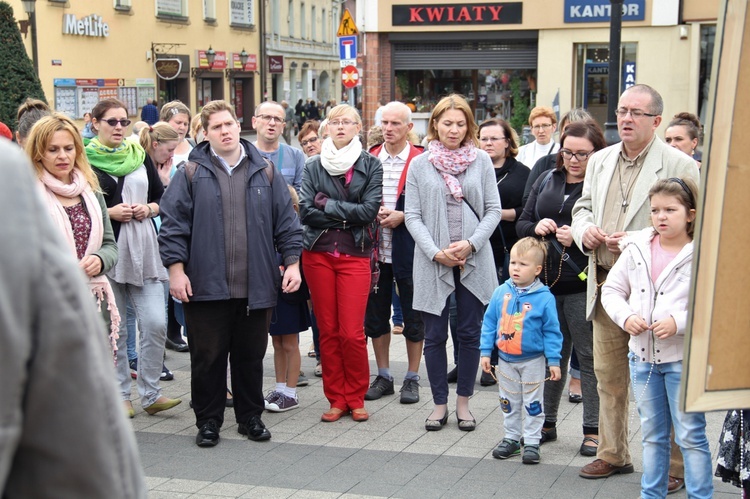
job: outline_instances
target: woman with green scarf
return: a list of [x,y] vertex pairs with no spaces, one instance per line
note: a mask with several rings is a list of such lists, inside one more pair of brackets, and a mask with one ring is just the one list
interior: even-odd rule
[[[162,367],[166,334],[163,282],[167,280],[167,273],[160,261],[156,231],[151,219],[158,215],[163,186],[152,163],[145,161],[146,153],[137,142],[126,140],[126,128],[130,123],[125,105],[118,100],[109,98],[101,101],[92,109],[92,129],[96,135],[86,147],[86,153],[102,187],[119,250],[119,263],[108,273],[119,310],[125,310],[128,300],[135,309],[140,332],[137,385],[143,409],[151,415],[178,405],[182,400],[163,397],[159,384]],[[124,320],[119,332],[117,360],[117,377],[126,412],[133,418],[134,412],[130,399],[131,384],[126,345],[128,333]]]

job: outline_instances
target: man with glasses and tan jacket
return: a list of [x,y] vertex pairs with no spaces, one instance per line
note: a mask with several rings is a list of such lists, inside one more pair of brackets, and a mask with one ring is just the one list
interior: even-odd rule
[[[602,307],[599,290],[620,253],[619,241],[630,232],[650,226],[649,190],[657,179],[676,177],[700,179],[695,161],[663,143],[654,133],[662,121],[663,102],[659,93],[649,85],[630,86],[620,97],[616,113],[620,142],[595,153],[589,158],[582,195],[573,208],[572,230],[574,241],[589,258],[587,286],[587,319],[593,321],[594,368],[597,378],[600,401],[599,424],[599,444],[596,460],[581,469],[580,476],[591,479],[603,478],[616,474],[626,474],[634,471],[628,447],[628,388],[630,377],[628,361],[628,335],[613,322]],[[669,473],[671,477],[683,477],[682,460],[678,457]],[[680,487],[680,481],[671,480],[671,488]]]

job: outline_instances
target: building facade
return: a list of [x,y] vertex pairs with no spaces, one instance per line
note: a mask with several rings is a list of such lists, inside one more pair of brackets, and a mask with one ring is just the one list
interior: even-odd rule
[[[603,124],[606,118],[608,80],[610,0],[527,0],[512,2],[464,2],[433,0],[361,2],[365,49],[363,83],[365,90],[363,117],[370,123],[379,98],[402,100],[417,110],[417,131],[424,133],[423,123],[440,97],[453,92],[466,95],[478,121],[494,116],[510,119],[513,107],[514,87],[533,105],[555,106],[563,113],[574,107],[585,107]],[[690,111],[704,118],[719,0],[625,0],[623,6],[621,90],[635,83],[648,83],[659,90],[665,101],[664,121],[678,112]]]
[[[253,110],[260,97],[259,38],[257,23],[257,0],[93,0],[36,0],[35,27],[29,27],[25,39],[28,53],[32,54],[33,29],[36,29],[39,76],[47,98],[53,108],[80,120],[101,98],[116,97],[126,104],[130,116],[136,118],[148,98],[155,98],[159,104],[178,98],[195,112],[211,99],[226,99],[234,104],[244,129],[250,127]],[[21,0],[9,0],[18,21],[26,17]]]
[[268,71],[266,83],[266,98],[277,101],[286,100],[293,106],[300,100],[314,99],[323,103],[331,99],[339,100],[341,93],[339,60],[336,44],[336,31],[341,13],[341,3],[336,0],[264,0],[265,4],[265,46],[268,65]]

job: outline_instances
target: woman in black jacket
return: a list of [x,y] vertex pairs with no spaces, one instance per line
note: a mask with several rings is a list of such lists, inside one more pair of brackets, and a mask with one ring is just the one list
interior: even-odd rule
[[542,431],[542,443],[557,439],[556,426],[558,409],[567,371],[567,363],[574,344],[580,365],[584,409],[583,422],[584,439],[579,452],[585,456],[595,456],[597,448],[599,402],[593,365],[593,334],[591,324],[586,321],[586,278],[584,271],[587,265],[587,258],[573,242],[570,226],[572,219],[572,209],[582,192],[587,163],[590,155],[606,146],[602,131],[594,120],[570,123],[563,134],[556,168],[540,176],[534,184],[522,214],[516,224],[518,237],[531,236],[548,240],[550,247],[541,278],[555,296],[560,326],[564,338],[561,363],[562,379],[558,381],[547,381],[545,385],[544,402],[545,422]]
[[306,165],[300,195],[300,215],[304,226],[302,265],[307,280],[320,333],[320,345],[323,374],[324,392],[332,407],[320,418],[326,422],[336,421],[351,410],[354,421],[366,421],[369,416],[364,407],[364,396],[368,388],[369,374],[368,356],[364,332],[364,319],[371,281],[370,258],[377,230],[376,217],[382,200],[382,165],[378,159],[364,151],[357,136],[361,129],[361,120],[354,107],[340,105],[330,110],[328,126],[330,136],[323,143],[320,155],[312,157]]

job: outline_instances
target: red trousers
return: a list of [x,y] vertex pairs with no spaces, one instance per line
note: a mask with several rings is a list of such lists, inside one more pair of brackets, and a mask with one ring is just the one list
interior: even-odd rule
[[314,312],[320,333],[320,350],[324,393],[331,406],[343,410],[364,408],[364,396],[368,388],[369,368],[366,338],[364,334],[364,320],[370,285],[370,259],[343,255],[337,258],[327,253],[304,250],[302,257],[303,271],[310,291]]

